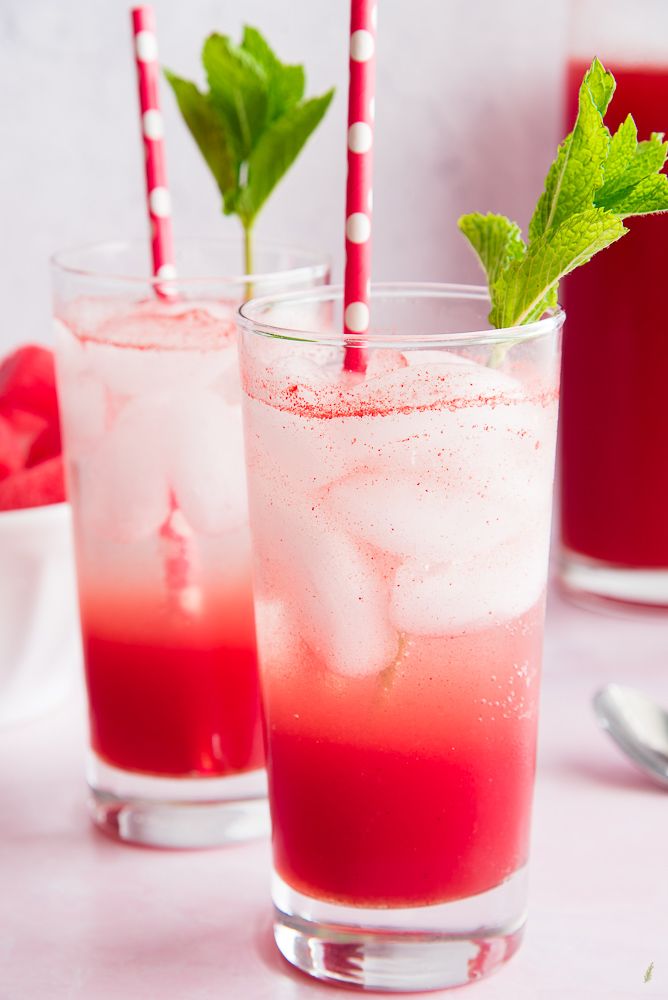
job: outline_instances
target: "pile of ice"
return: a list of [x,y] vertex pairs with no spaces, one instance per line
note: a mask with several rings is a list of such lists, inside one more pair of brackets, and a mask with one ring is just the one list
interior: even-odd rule
[[[396,655],[399,634],[432,635],[452,634],[509,620],[530,608],[541,595],[545,579],[557,404],[532,400],[517,379],[442,351],[428,365],[418,352],[407,364],[368,380],[346,393],[346,407],[356,394],[360,401],[358,416],[317,415],[306,406],[279,409],[256,399],[247,399],[252,521],[261,558],[260,596],[283,602],[297,629],[333,670],[348,675],[374,673],[390,665]],[[292,373],[302,402],[308,397],[303,364]],[[321,371],[311,382],[310,390],[317,399],[329,392]],[[404,413],[390,407],[395,399],[410,402]]]
[[86,333],[80,324],[94,306],[84,304],[78,314],[77,336],[64,322],[56,321],[62,413],[69,459],[74,469],[72,480],[86,528],[116,541],[132,542],[158,532],[175,505],[196,533],[213,534],[233,530],[246,522],[246,488],[236,343],[229,330],[230,308],[201,303],[149,304],[132,312],[106,318]]

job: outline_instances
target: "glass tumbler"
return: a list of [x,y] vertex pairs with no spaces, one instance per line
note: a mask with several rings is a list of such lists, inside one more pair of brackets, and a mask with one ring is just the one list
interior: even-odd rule
[[491,971],[516,951],[525,921],[527,865],[559,381],[561,311],[524,328],[496,331],[488,328],[489,301],[483,288],[399,283],[371,288],[371,333],[350,350],[367,352],[365,372],[343,370],[341,289],[330,288],[249,301],[240,309],[241,369],[261,681],[266,725],[270,803],[273,823],[275,940],[287,960],[315,977],[380,990],[432,989],[466,983]]
[[80,613],[90,725],[88,776],[92,814],[96,824],[122,840],[168,847],[199,847],[246,839],[269,829],[256,659],[235,314],[250,288],[266,293],[317,285],[328,279],[327,259],[271,245],[258,246],[258,272],[250,277],[239,273],[241,242],[181,241],[174,281],[152,279],[145,243],[108,243],[60,253],[53,258],[56,359],[70,497],[73,511]]

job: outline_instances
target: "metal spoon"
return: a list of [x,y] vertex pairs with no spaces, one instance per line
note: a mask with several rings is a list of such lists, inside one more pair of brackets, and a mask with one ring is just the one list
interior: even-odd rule
[[668,786],[668,714],[657,704],[637,690],[615,684],[608,684],[594,695],[593,704],[597,720],[617,744],[644,773],[663,786]]

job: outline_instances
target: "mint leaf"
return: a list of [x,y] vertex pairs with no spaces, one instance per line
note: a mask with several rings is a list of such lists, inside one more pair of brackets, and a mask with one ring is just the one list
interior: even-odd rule
[[604,165],[604,181],[602,187],[598,189],[597,196],[606,188],[612,190],[616,189],[620,179],[624,176],[634,158],[637,147],[637,129],[632,116],[628,115],[611,139],[607,160]]
[[479,213],[472,213],[459,219],[458,225],[463,234],[467,237],[476,252],[488,279],[489,287],[493,286],[502,270],[513,260],[521,259],[527,251],[519,226],[503,216],[490,213],[483,215]]
[[668,181],[664,175],[657,175],[664,165],[668,152],[668,142],[664,142],[662,133],[653,133],[649,140],[638,143],[635,123],[630,114],[612,138],[608,160],[605,164],[604,182],[595,195],[595,204],[624,217],[668,209]]
[[663,212],[668,210],[668,177],[663,174],[644,178],[630,190],[611,203],[609,209],[621,218]]
[[268,109],[268,83],[266,73],[254,57],[244,50],[236,46],[225,36],[213,34],[205,41],[202,57],[210,92],[210,98],[226,127],[226,132],[240,162],[247,158],[266,124]]
[[601,118],[604,118],[616,88],[616,82],[612,73],[607,71],[599,59],[595,57],[581,84],[579,95],[579,108],[581,104],[583,90],[587,90]]
[[304,97],[305,83],[305,74],[303,66],[282,64],[258,30],[251,27],[245,26],[241,47],[257,60],[267,75],[269,86],[269,101],[268,118],[270,122],[298,103]]
[[614,78],[596,58],[585,75],[579,92],[578,114],[573,132],[562,142],[556,159],[549,170],[544,191],[540,198],[529,228],[529,240],[534,240],[551,227],[556,227],[567,217],[592,205],[594,192],[601,186],[603,179],[603,165],[606,159],[610,142],[610,134],[602,120],[615,88]]
[[183,117],[216,181],[223,197],[223,212],[238,215],[245,232],[245,272],[252,271],[251,232],[259,211],[274,188],[295,160],[309,137],[322,119],[335,91],[304,101],[305,74],[303,66],[282,63],[258,29],[246,25],[240,46],[227,36],[214,33],[203,43],[202,58],[209,88],[207,93],[201,93],[194,84],[165,69],[165,75],[173,90]]
[[[544,189],[530,223],[528,248],[524,244],[518,226],[502,216],[472,213],[459,219],[459,227],[473,247],[487,273],[492,307],[489,318],[495,327],[512,327],[538,320],[546,310],[557,306],[559,280],[628,232],[622,221],[629,216],[668,211],[668,178],[662,172],[668,153],[668,144],[661,133],[652,133],[649,140],[638,143],[634,119],[629,115],[612,137],[603,120],[615,88],[615,80],[596,58],[583,78],[578,100],[578,113],[574,129],[562,142],[547,175]],[[506,353],[497,346],[489,364],[498,363]]]
[[226,133],[221,130],[218,116],[207,95],[201,93],[192,82],[185,80],[166,70],[165,75],[174,93],[181,113],[206,162],[209,167],[223,196],[224,207],[227,212],[233,211],[238,181],[238,165],[236,159],[229,146]]
[[294,161],[310,136],[324,116],[335,91],[331,90],[324,95],[299,104],[274,122],[263,134],[248,159],[247,185],[240,195],[236,211],[251,223],[275,186]]
[[591,259],[593,255],[621,237],[627,231],[623,224],[615,215],[600,208],[591,208],[572,216],[531,243],[523,259],[511,262],[501,274],[492,290],[493,309],[489,320],[498,328],[520,325],[540,318],[545,308],[544,300],[548,295],[553,303],[557,286],[561,278]]

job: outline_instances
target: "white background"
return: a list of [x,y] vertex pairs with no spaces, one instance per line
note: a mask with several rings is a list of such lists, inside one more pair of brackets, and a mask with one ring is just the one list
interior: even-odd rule
[[[559,138],[566,4],[516,0],[380,0],[374,197],[375,279],[476,280],[477,267],[456,229],[457,216],[468,209],[504,211],[525,225]],[[55,249],[78,242],[145,234],[143,171],[127,1],[123,0],[1,0],[0,7],[0,290],[2,297],[1,352],[14,342],[50,339],[48,257]],[[243,22],[259,26],[284,60],[306,63],[309,94],[319,94],[335,83],[338,92],[327,116],[288,177],[278,187],[258,225],[258,234],[330,252],[340,276],[343,233],[348,0],[155,0],[161,62],[179,73],[203,82],[198,57],[204,37],[214,29],[238,38]],[[218,193],[164,85],[162,91],[176,234],[236,234],[238,222],[220,214]]]

